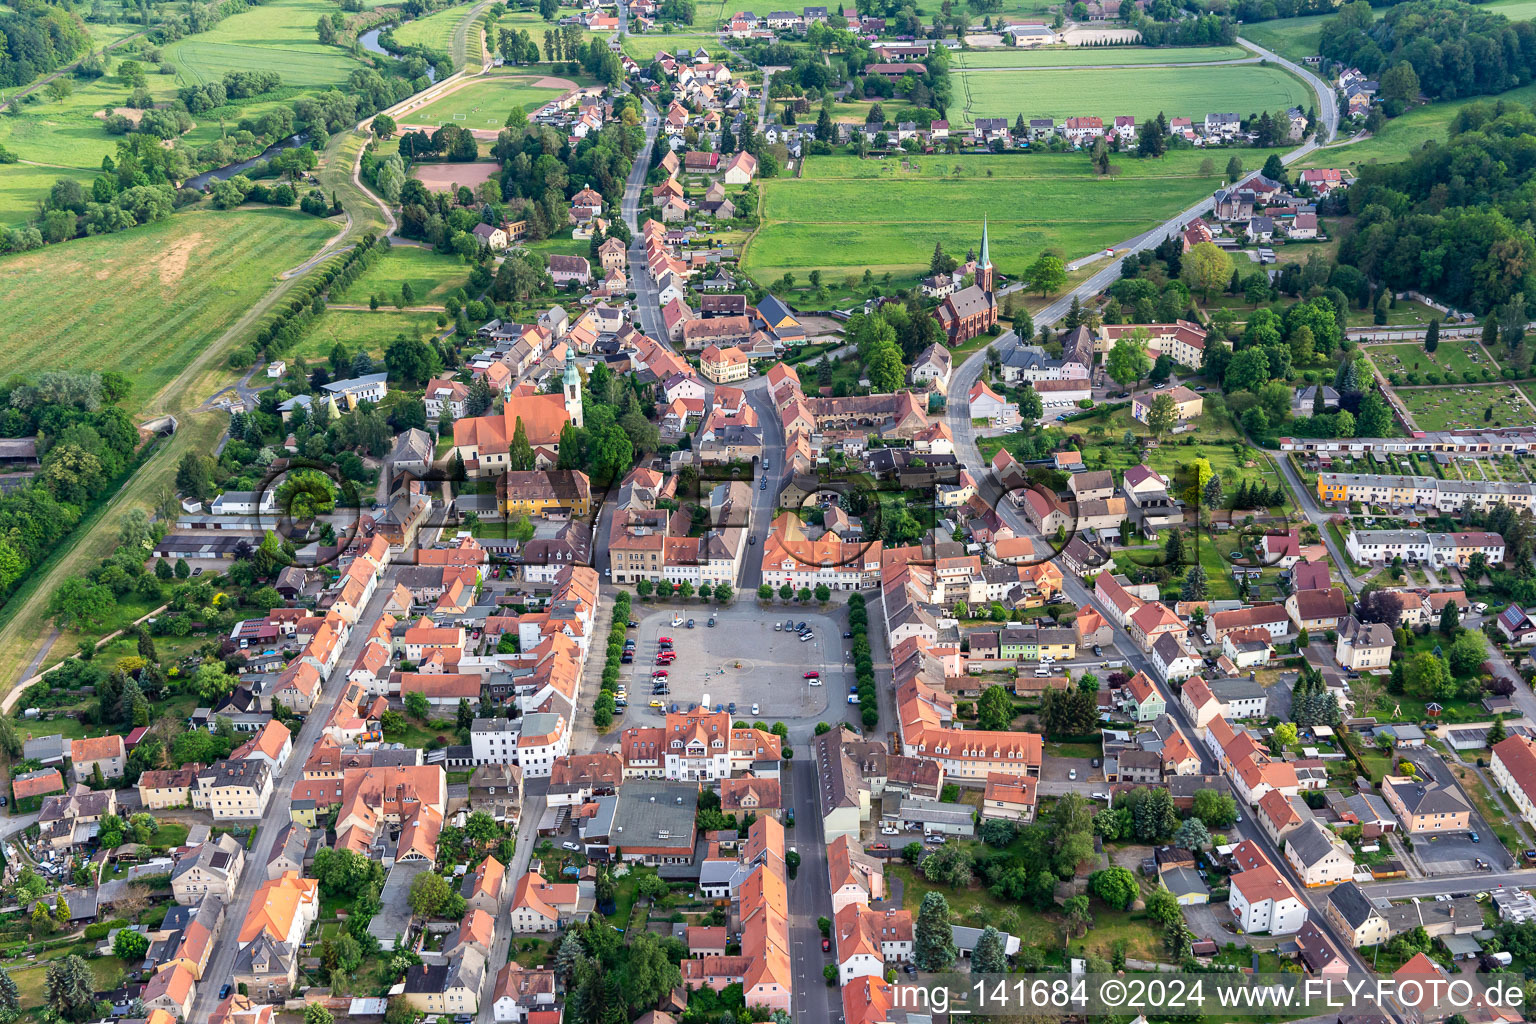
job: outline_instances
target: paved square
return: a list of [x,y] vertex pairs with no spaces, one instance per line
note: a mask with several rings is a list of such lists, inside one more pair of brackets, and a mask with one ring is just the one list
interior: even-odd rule
[[[677,657],[668,667],[671,694],[661,699],[683,711],[693,703],[736,704],[735,718],[793,722],[797,720],[841,720],[853,677],[848,641],[842,639],[841,609],[836,616],[795,608],[794,622],[804,621],[815,631],[815,640],[802,642],[796,633],[773,630],[792,616],[789,608],[777,607],[764,609],[751,602],[737,602],[724,609],[715,608],[716,626],[707,627],[712,608],[696,604],[645,609],[637,604],[639,627],[628,632],[636,641],[637,656],[627,681],[630,707],[624,724],[642,724],[664,710],[650,708],[652,675],[660,636],[671,637]],[[811,686],[803,676],[808,671],[819,671],[822,686]],[[760,706],[756,716],[749,710],[755,702]],[[692,630],[685,625],[690,617],[696,624]]]

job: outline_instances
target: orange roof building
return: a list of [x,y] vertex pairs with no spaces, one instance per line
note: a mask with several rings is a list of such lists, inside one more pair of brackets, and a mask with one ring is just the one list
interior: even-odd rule
[[317,919],[319,909],[318,880],[301,877],[297,871],[288,871],[260,886],[252,900],[250,909],[240,929],[238,941],[241,948],[264,934],[275,942],[284,942],[296,945],[302,940],[308,928]]

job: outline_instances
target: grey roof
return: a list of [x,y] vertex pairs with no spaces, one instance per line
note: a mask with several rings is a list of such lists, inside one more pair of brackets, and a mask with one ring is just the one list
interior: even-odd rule
[[61,736],[55,735],[40,736],[25,740],[23,758],[29,760],[37,760],[45,763],[60,760],[68,757],[70,752],[70,742]]
[[610,844],[619,847],[666,847],[693,848],[694,824],[697,807],[697,784],[690,785],[632,778],[621,787]]
[[944,804],[938,801],[919,799],[906,799],[901,802],[897,815],[901,820],[948,825],[968,825],[973,823],[974,814],[968,805]]
[[1470,810],[1468,802],[1458,790],[1442,786],[1432,781],[1422,783],[1414,781],[1396,782],[1384,780],[1383,785],[1390,787],[1410,814],[1430,814],[1459,813]]
[[1234,700],[1262,698],[1266,696],[1266,688],[1255,680],[1244,677],[1230,677],[1207,682],[1212,694],[1225,703]]
[[1353,881],[1346,881],[1331,891],[1328,898],[1330,904],[1344,921],[1353,929],[1358,929],[1373,917],[1381,914],[1366,895],[1363,889]]
[[1338,849],[1338,841],[1328,829],[1314,819],[1303,823],[1286,837],[1286,844],[1306,866],[1310,866],[1316,864]]
[[1164,885],[1176,895],[1198,894],[1209,894],[1209,888],[1196,870],[1186,866],[1174,866],[1161,871],[1161,878]]
[[381,372],[332,382],[324,385],[324,389],[333,394],[338,394],[357,389],[366,389],[387,380],[388,374]]
[[1173,634],[1165,633],[1160,635],[1153,645],[1153,650],[1165,664],[1170,664],[1173,660],[1185,655],[1184,648]]
[[215,840],[202,844],[186,856],[177,861],[172,871],[172,881],[184,875],[196,866],[227,878],[233,869],[242,852],[239,842],[226,832]]

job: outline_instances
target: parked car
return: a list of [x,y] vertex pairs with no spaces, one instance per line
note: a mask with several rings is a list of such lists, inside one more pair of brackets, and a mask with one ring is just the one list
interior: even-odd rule
[[783,631],[783,626],[781,623],[775,622],[774,627],[775,631]]
[[806,680],[819,678],[819,672],[814,670],[805,673],[803,678],[808,679]]
[[695,628],[695,620],[691,618],[687,620],[686,626],[689,630]]
[[1478,832],[1474,831],[1469,832],[1469,839],[1474,843],[1480,843],[1480,836]]
[[755,715],[759,714],[759,704],[753,703],[751,706],[751,714]]
[[662,636],[657,639],[659,644],[670,646],[673,642],[671,637],[666,636]]
[[649,704],[650,708],[661,709],[665,707],[664,702],[658,699],[653,699]]
[[860,704],[860,697],[856,694],[850,694],[847,699],[847,703],[850,705],[856,705]]
[[728,713],[733,715],[736,713],[737,707],[736,703],[732,700],[727,706]]
[[1074,768],[1069,770],[1069,780],[1076,780],[1077,776],[1077,770]]
[[823,937],[821,940],[821,948],[823,952],[830,952],[831,950],[830,938]]
[[653,672],[653,678],[668,678],[668,672],[664,669],[659,669]]

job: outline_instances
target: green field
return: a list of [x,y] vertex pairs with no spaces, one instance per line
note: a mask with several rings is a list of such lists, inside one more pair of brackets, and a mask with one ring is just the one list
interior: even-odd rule
[[[638,61],[648,61],[659,52],[664,51],[674,54],[681,49],[695,50],[701,46],[712,54],[721,49],[719,37],[712,33],[662,33],[658,32],[624,36],[622,42],[623,52]],[[697,24],[702,24],[702,20],[696,18]]]
[[954,90],[964,109],[958,121],[952,111],[951,122],[969,125],[976,117],[1013,117],[1024,111],[1031,117],[1112,116],[1125,115],[1147,118],[1159,114],[1200,118],[1211,112],[1232,111],[1243,115],[1265,111],[1282,111],[1293,106],[1307,107],[1314,99],[1312,92],[1298,79],[1276,66],[1239,65],[1235,66],[1040,71],[1034,74],[979,71],[954,73]]
[[1387,122],[1379,134],[1358,143],[1332,146],[1315,152],[1302,162],[1303,167],[1358,167],[1365,164],[1398,162],[1407,158],[1429,141],[1445,143],[1448,129],[1457,112],[1465,105],[1478,102],[1493,103],[1501,100],[1528,108],[1536,99],[1536,85],[1528,85],[1500,94],[1440,102],[1416,108]]
[[281,74],[284,85],[301,87],[339,85],[358,64],[344,49],[320,45],[315,28],[318,19],[335,11],[335,5],[317,0],[277,0],[221,21],[207,32],[176,41],[165,48],[165,59],[176,66],[178,84],[197,84],[220,79],[225,72],[237,70],[270,70]]
[[314,325],[306,336],[290,353],[290,359],[302,358],[310,362],[326,359],[336,344],[342,344],[351,354],[361,349],[376,357],[382,357],[385,346],[402,333],[409,338],[424,338],[437,331],[435,314],[406,312],[389,308],[382,308],[377,311],[328,310]]
[[394,30],[393,37],[400,46],[422,46],[445,54],[449,53],[453,32],[468,14],[469,7],[463,5],[444,9],[424,17],[405,22]]
[[1319,31],[1322,23],[1332,15],[1312,15],[1244,24],[1240,29],[1241,36],[1294,62],[1301,63],[1304,58],[1317,55],[1319,47]]
[[402,284],[409,282],[414,292],[413,304],[439,304],[448,293],[466,283],[470,271],[458,257],[439,254],[434,251],[413,246],[395,246],[384,256],[376,261],[362,276],[343,292],[333,293],[330,300],[343,304],[366,303],[371,295],[379,295],[381,302],[399,295]]
[[509,113],[514,106],[521,106],[530,114],[540,107],[562,96],[566,90],[536,87],[532,84],[542,78],[537,75],[496,75],[477,81],[448,94],[424,107],[402,115],[404,123],[431,125],[453,123],[472,129],[499,129],[504,126]]
[[181,213],[156,224],[0,258],[0,307],[8,310],[6,335],[0,342],[0,364],[13,374],[49,369],[119,370],[134,379],[136,385],[128,408],[138,408],[272,287],[275,275],[301,264],[337,233],[338,224],[295,212],[272,210],[221,212],[201,210]]
[[1485,5],[1486,9],[1502,14],[1513,21],[1522,21],[1536,18],[1536,0],[1496,0]]
[[1429,372],[1463,374],[1468,371],[1498,370],[1483,353],[1481,347],[1475,343],[1446,340],[1440,342],[1434,353],[1427,353],[1421,344],[1411,343],[1362,346],[1375,365],[1383,374],[1416,372],[1422,375]]
[[73,178],[81,181],[88,188],[94,173],[80,170],[37,167],[22,164],[0,165],[0,225],[19,228],[35,217],[37,203],[59,178]]
[[1140,65],[1181,64],[1249,58],[1251,53],[1238,46],[1221,46],[1165,48],[1135,47],[1076,47],[1049,49],[962,50],[955,54],[957,69],[1060,67],[1086,65]]
[[[1070,259],[1125,240],[1185,208],[1218,184],[1219,166],[1209,179],[1197,172],[1207,155],[1187,149],[1155,161],[1125,156],[1118,161],[1124,172],[1117,178],[1098,178],[1082,154],[993,155],[874,160],[845,156],[810,158],[801,179],[774,179],[763,183],[764,225],[745,248],[744,265],[760,282],[773,281],[787,269],[803,277],[808,270],[889,272],[901,276],[924,272],[936,241],[958,256],[979,243],[982,215],[990,219],[992,257],[1003,275],[1017,275],[1044,249],[1054,249]],[[1242,150],[1243,161],[1259,167],[1269,151]]]
[[[1491,384],[1478,386],[1451,386],[1419,389],[1399,388],[1395,392],[1413,416],[1418,429],[1431,431],[1462,428],[1479,428],[1488,425],[1498,426],[1525,425],[1532,421],[1532,409],[1511,384]],[[1491,419],[1484,420],[1485,411],[1491,406],[1493,410]]]

